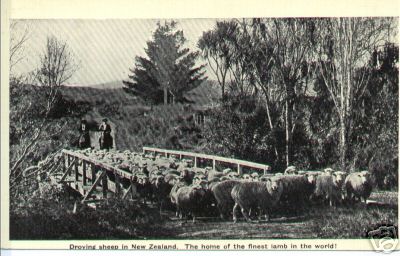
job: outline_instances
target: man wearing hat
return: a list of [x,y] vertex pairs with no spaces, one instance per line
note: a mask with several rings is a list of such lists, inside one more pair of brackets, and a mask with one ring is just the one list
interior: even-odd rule
[[105,118],[101,121],[103,121],[99,128],[99,130],[101,133],[101,135],[99,139],[100,147],[100,149],[108,149],[112,148],[113,144],[113,139],[111,135],[111,126],[106,122],[109,121]]
[[91,147],[91,143],[90,138],[89,131],[87,123],[88,122],[84,119],[82,119],[80,124],[79,133],[80,131],[79,144],[79,148],[83,149]]

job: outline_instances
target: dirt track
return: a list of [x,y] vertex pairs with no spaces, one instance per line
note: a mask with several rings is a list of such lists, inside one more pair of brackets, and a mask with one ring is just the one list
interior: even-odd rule
[[175,238],[189,239],[227,239],[240,238],[244,239],[265,238],[296,238],[300,237],[305,238],[316,238],[318,234],[313,234],[312,224],[310,219],[306,220],[300,217],[301,218],[293,218],[288,220],[278,219],[272,219],[269,223],[264,222],[258,223],[257,222],[249,223],[242,221],[236,224],[231,221],[222,221],[198,220],[195,224],[188,220],[187,224],[180,221],[171,221],[165,226],[175,232]]
[[169,219],[163,226],[170,234],[167,238],[176,239],[248,239],[299,238],[303,239],[324,238],[365,238],[365,231],[371,228],[385,220],[393,224],[398,224],[397,213],[397,192],[384,192],[382,193],[373,193],[370,198],[386,204],[371,204],[367,205],[359,203],[350,206],[346,205],[336,207],[322,206],[313,206],[303,213],[298,215],[292,213],[286,214],[277,213],[272,216],[269,222],[264,221],[248,223],[242,219],[237,224],[230,220],[223,221],[218,218],[199,218],[194,224],[191,220],[186,222],[177,219],[172,211],[166,211],[162,213]]

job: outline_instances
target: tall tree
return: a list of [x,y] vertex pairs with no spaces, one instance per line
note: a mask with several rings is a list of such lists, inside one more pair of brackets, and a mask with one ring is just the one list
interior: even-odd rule
[[[290,165],[293,159],[293,134],[296,124],[296,116],[294,116],[296,105],[299,95],[303,95],[306,91],[307,85],[306,79],[310,72],[310,66],[307,62],[312,52],[314,24],[312,19],[267,19],[263,20],[254,20],[253,27],[254,47],[258,50],[260,59],[255,64],[255,72],[258,83],[261,87],[268,101],[273,82],[281,88],[277,89],[282,93],[285,104],[284,109],[284,114],[286,143],[286,164]],[[269,71],[270,73],[264,74]]]
[[254,77],[254,71],[252,63],[257,56],[254,55],[255,51],[252,47],[252,39],[249,32],[251,28],[248,19],[243,19],[241,20],[236,20],[238,27],[237,25],[235,36],[231,37],[230,43],[231,55],[231,64],[229,68],[230,71],[231,89],[238,92],[241,96],[250,95],[256,96],[258,92],[257,87],[252,86],[255,84]]
[[60,40],[54,37],[48,37],[47,40],[46,47],[43,53],[40,57],[40,67],[34,72],[35,79],[38,85],[42,86],[42,89],[46,91],[47,100],[45,107],[44,105],[46,115],[50,114],[52,108],[60,93],[60,89],[72,76],[76,71],[78,67],[68,47],[67,43]]
[[[10,119],[13,126],[21,130],[20,134],[24,135],[19,140],[20,148],[19,152],[13,152],[15,156],[10,162],[10,179],[13,186],[22,173],[20,167],[28,155],[35,151],[38,144],[43,137],[43,135],[50,127],[49,119],[54,109],[55,105],[60,98],[60,88],[72,77],[78,66],[74,63],[74,58],[68,48],[67,44],[54,37],[48,37],[45,49],[40,57],[40,66],[33,72],[34,82],[38,85],[29,90],[24,91],[22,82],[14,79],[10,84],[10,95],[12,99],[10,110]],[[39,90],[35,93],[31,93],[34,89]],[[59,129],[56,134],[62,132]]]
[[126,89],[136,95],[153,103],[168,103],[168,93],[171,93],[177,101],[183,100],[184,94],[200,85],[206,78],[205,76],[204,65],[195,65],[200,53],[196,51],[192,51],[184,47],[186,40],[182,30],[177,30],[175,21],[170,22],[165,22],[164,25],[157,23],[157,28],[153,34],[152,40],[147,42],[147,47],[145,50],[147,57],[136,57],[136,67],[130,70],[132,74],[129,77],[130,81],[123,81]]
[[221,94],[223,98],[226,92],[226,87],[228,75],[230,69],[232,64],[232,55],[231,44],[237,32],[236,30],[238,25],[235,21],[218,21],[213,29],[209,31],[203,32],[202,36],[198,42],[198,46],[202,51],[203,58],[206,59],[210,68],[217,78],[219,84],[221,88]]
[[[350,169],[361,168],[369,168],[379,185],[383,185],[384,175],[392,175],[397,176],[398,170],[397,166],[398,152],[398,94],[399,90],[398,83],[398,72],[399,50],[398,45],[387,43],[383,48],[373,52],[368,67],[370,78],[365,88],[365,92],[358,102],[354,105],[354,109],[352,117],[353,121],[353,128],[352,135],[349,139],[350,148],[348,149],[350,157]],[[363,74],[363,70],[357,70],[356,77]]]
[[319,20],[318,30],[320,34],[319,45],[316,49],[317,54],[319,71],[334,103],[335,109],[339,118],[339,140],[340,164],[342,169],[346,170],[346,161],[348,157],[348,140],[352,136],[353,128],[353,120],[352,116],[354,108],[364,94],[371,73],[367,67],[369,63],[369,57],[375,49],[388,40],[393,26],[391,18],[331,18]]

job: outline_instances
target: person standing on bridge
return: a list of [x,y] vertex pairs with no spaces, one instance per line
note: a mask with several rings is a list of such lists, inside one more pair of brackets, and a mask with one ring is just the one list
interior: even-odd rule
[[90,138],[89,131],[87,123],[88,122],[84,119],[82,119],[80,125],[79,130],[80,134],[79,141],[78,145],[80,149],[90,148],[91,147],[91,143]]
[[113,147],[113,139],[111,135],[111,127],[108,123],[108,120],[106,119],[101,120],[103,121],[99,128],[99,130],[101,133],[99,140],[100,148],[101,149],[109,149]]

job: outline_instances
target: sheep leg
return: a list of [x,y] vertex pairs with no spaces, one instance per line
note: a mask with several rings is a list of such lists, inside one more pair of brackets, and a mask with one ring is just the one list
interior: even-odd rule
[[163,202],[161,199],[160,204],[160,210],[159,211],[161,217],[162,214],[162,210]]
[[259,213],[257,217],[258,218],[258,222],[260,223],[262,219],[263,213],[264,212],[261,207],[259,210]]
[[351,193],[347,195],[347,201],[349,205],[352,205],[356,202],[355,201],[354,195],[352,195]]
[[218,208],[220,213],[220,217],[223,221],[225,219],[226,213],[226,209],[227,207],[221,204],[218,204]]
[[367,198],[365,197],[361,197],[361,201],[366,205],[367,205]]
[[179,218],[181,222],[180,225],[182,225],[187,222],[186,219],[185,217],[185,221],[184,219],[183,221],[184,215],[183,211],[179,210]]
[[246,220],[247,222],[251,222],[251,220],[245,208],[243,207],[241,207],[241,210],[242,214]]
[[260,207],[259,211],[259,215],[258,213],[257,219],[260,221],[262,217],[263,213],[262,209]]
[[233,220],[235,224],[237,221],[237,217],[236,212],[239,206],[236,202],[233,208]]
[[338,204],[339,200],[337,196],[335,195],[334,195],[330,197],[330,206],[336,208]]
[[347,191],[346,199],[349,203],[353,203],[352,200],[352,193],[349,191]]
[[270,217],[269,210],[267,209],[264,210],[265,216],[265,221],[268,222],[270,221]]

